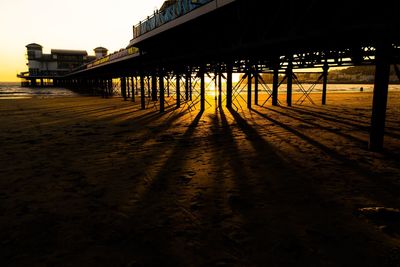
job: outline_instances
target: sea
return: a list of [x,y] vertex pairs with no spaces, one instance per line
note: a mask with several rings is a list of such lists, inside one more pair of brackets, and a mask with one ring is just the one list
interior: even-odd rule
[[20,83],[0,83],[0,99],[14,99],[37,98],[43,98],[66,97],[72,97],[79,95],[68,89],[56,87],[34,88],[25,87],[21,87]]
[[[79,96],[79,94],[65,88],[56,87],[36,88],[21,87],[19,83],[0,83],[0,99],[13,99],[36,98],[70,97]],[[360,92],[372,92],[374,85],[372,84],[328,84],[328,92],[339,92],[343,93]],[[319,93],[323,90],[321,84],[314,85],[310,84],[303,84],[300,86],[296,84],[293,84],[293,93],[300,93],[304,92]],[[260,85],[259,94],[267,93],[272,89],[272,85]],[[389,91],[396,91],[400,92],[400,84],[394,84],[389,86]],[[246,93],[246,85],[241,88],[240,87],[236,88],[243,93]],[[279,92],[286,92],[286,85],[282,85]],[[210,94],[215,93],[215,88],[210,88],[209,86],[208,90]]]

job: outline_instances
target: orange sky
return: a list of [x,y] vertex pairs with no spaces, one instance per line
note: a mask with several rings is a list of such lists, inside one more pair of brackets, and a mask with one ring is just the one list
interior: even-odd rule
[[132,36],[132,26],[153,13],[153,11],[161,6],[164,0],[115,0],[111,1],[103,0],[70,0],[66,1],[52,0],[6,0],[0,2],[0,34],[1,38],[0,47],[0,81],[18,81],[16,73],[27,70],[25,55],[26,51],[25,46],[30,43],[37,43],[43,46],[44,53],[49,53],[51,49],[68,49],[87,50],[90,55],[94,54],[93,49],[99,46],[104,46],[111,52],[127,46]]

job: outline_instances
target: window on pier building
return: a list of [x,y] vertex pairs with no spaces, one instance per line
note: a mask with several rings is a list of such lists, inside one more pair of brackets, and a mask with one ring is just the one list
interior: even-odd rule
[[57,55],[57,57],[58,61],[71,62],[79,62],[77,61],[83,62],[83,56],[79,55]]
[[35,59],[36,58],[35,51],[28,51],[28,55],[27,53],[28,57],[28,60]]
[[71,70],[80,66],[83,65],[83,62],[58,62],[58,69],[67,69]]
[[39,69],[35,68],[29,68],[29,74],[30,76],[34,76],[39,75]]

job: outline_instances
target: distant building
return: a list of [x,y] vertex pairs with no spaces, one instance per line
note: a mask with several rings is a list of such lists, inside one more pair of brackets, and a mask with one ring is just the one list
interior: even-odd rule
[[28,67],[28,71],[18,74],[17,76],[22,79],[22,85],[29,86],[34,86],[38,85],[42,86],[47,85],[55,85],[55,80],[71,71],[107,54],[108,50],[102,47],[94,48],[95,56],[89,56],[86,50],[70,50],[52,49],[50,54],[43,54],[43,47],[35,43],[26,45],[27,51]]
[[95,54],[95,58],[98,59],[103,57],[107,55],[108,54],[108,50],[106,48],[102,47],[98,47],[94,49]]

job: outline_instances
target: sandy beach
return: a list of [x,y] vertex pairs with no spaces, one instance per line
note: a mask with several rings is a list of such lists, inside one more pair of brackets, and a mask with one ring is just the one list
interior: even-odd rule
[[[194,110],[168,108],[164,115],[155,108],[140,110],[139,103],[125,102],[120,98],[76,97],[17,99],[0,99],[0,266],[7,266],[300,266],[400,266],[400,213],[395,210],[400,208],[400,92],[390,92],[384,151],[380,153],[368,152],[368,128],[370,124],[372,93],[329,93],[327,106],[320,106],[320,94],[313,95],[316,105],[306,102],[302,105],[287,106],[272,107],[270,103],[250,111],[245,108],[236,110],[216,109],[212,98],[204,113]],[[381,206],[387,209],[362,209]]]

